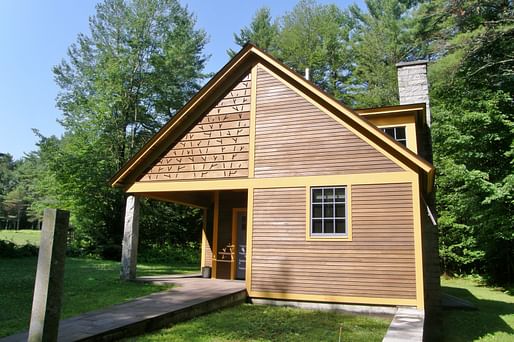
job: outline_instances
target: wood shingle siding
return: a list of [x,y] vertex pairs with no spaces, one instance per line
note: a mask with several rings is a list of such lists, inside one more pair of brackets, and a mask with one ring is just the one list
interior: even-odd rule
[[252,243],[252,291],[263,292],[307,294],[316,295],[412,299],[416,299],[416,289],[412,193],[410,183],[392,184],[351,185],[352,241],[306,241],[306,191],[305,187],[254,190],[253,234]]
[[292,90],[261,67],[258,67],[257,78],[255,167],[255,178],[272,177],[339,174],[403,171],[399,166],[379,152],[356,135]]
[[213,108],[181,139],[140,179],[141,182],[175,180],[248,177],[248,162],[251,94],[251,74],[245,77]]

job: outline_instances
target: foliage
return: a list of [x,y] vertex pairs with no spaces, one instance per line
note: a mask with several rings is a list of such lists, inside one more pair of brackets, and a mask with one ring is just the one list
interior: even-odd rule
[[411,1],[383,0],[365,0],[367,12],[355,5],[349,7],[356,24],[355,32],[352,36],[352,45],[355,56],[354,61],[356,65],[353,74],[352,84],[356,105],[364,107],[374,107],[398,104],[398,90],[396,64],[400,62],[416,59],[423,56],[419,43],[412,27],[414,20],[411,14],[414,8],[415,2]]
[[76,42],[70,46],[67,59],[54,68],[55,79],[61,90],[58,96],[57,105],[64,113],[61,122],[66,131],[61,140],[41,137],[40,146],[43,159],[57,184],[58,192],[57,200],[60,207],[71,210],[77,244],[93,250],[99,246],[120,245],[123,222],[124,195],[121,190],[109,188],[108,180],[148,138],[154,134],[199,88],[205,61],[202,50],[206,42],[205,32],[194,28],[195,18],[175,0],[130,1],[116,0],[107,0],[97,6],[96,15],[90,19],[90,35],[80,34]]
[[341,330],[341,341],[381,341],[387,330],[391,319],[368,316],[348,315],[332,312],[325,312],[282,307],[274,307],[259,305],[244,304],[236,307],[227,309],[188,321],[154,333],[139,337],[138,340],[145,341],[337,341]]
[[[119,262],[104,261],[92,259],[83,259],[67,258],[65,266],[62,318],[66,318],[87,312],[123,302],[155,292],[163,290],[169,287],[123,281],[119,280]],[[0,337],[9,335],[28,328],[30,316],[37,261],[37,258],[0,259],[0,274],[9,276],[0,276],[0,307],[9,309],[0,311]],[[154,269],[158,271],[164,268],[167,272],[171,270],[163,265],[139,265],[145,269],[145,274],[151,273]]]
[[14,171],[16,167],[16,163],[11,155],[7,153],[0,153],[0,200],[2,204],[5,197],[14,187],[16,183],[15,178]]
[[188,244],[182,242],[179,244],[164,243],[158,244],[147,244],[139,250],[138,260],[145,262],[156,263],[169,263],[171,262],[175,265],[196,265],[197,271],[200,267],[201,248],[199,242],[192,242]]
[[423,34],[431,37],[429,49],[438,59],[431,72],[434,123],[432,133],[434,146],[434,162],[438,170],[437,185],[437,203],[439,215],[440,239],[440,249],[445,272],[465,273],[474,272],[486,273],[494,282],[514,282],[514,176],[514,106],[512,89],[514,85],[514,61],[509,61],[514,50],[514,28],[512,20],[514,8],[511,2],[490,0],[478,2],[439,2],[421,7],[421,17],[430,19],[425,22]]
[[514,298],[511,291],[501,288],[493,288],[485,286],[483,282],[473,278],[468,277],[466,278],[458,278],[442,279],[442,290],[446,293],[461,298],[470,302],[477,307],[477,311],[455,310],[445,310],[442,314],[442,330],[443,341],[482,341],[486,342],[493,341],[512,341],[514,338]]
[[40,242],[40,238],[41,232],[40,230],[0,230],[0,240],[4,240],[9,241],[17,245],[32,244],[30,245],[38,246]]
[[22,188],[18,186],[18,176],[16,171],[20,164],[20,162],[13,159],[12,155],[3,153],[0,153],[0,217],[3,222],[0,222],[5,229],[8,225],[9,218],[14,218],[15,222],[12,228],[20,229],[20,222],[23,218],[25,205],[24,199],[24,193]]
[[30,244],[16,244],[13,242],[5,240],[0,240],[0,257],[7,258],[29,257],[38,256],[38,247]]
[[[249,42],[266,51],[276,50],[276,40],[279,28],[277,23],[273,21],[269,7],[261,7],[255,14],[249,27],[243,27],[238,35],[234,33],[234,42],[240,46],[243,46]],[[227,52],[231,58],[237,53],[230,48]]]
[[291,11],[276,19],[273,23],[268,10],[265,8],[258,10],[249,27],[242,28],[240,35],[235,35],[235,42],[241,46],[250,41],[263,48],[301,74],[305,72],[305,68],[310,68],[312,81],[336,97],[349,102],[351,98],[348,93],[345,82],[350,78],[352,67],[352,58],[350,46],[350,32],[353,27],[352,22],[347,11],[343,11],[334,5],[322,5],[310,0],[301,0]]
[[195,208],[191,208],[184,205],[169,203],[148,199],[141,201],[141,210],[140,225],[145,228],[141,230],[140,235],[141,241],[140,245],[143,249],[153,245],[159,248],[168,245],[177,245],[181,244],[185,245],[197,243],[201,240],[202,214],[202,210]]

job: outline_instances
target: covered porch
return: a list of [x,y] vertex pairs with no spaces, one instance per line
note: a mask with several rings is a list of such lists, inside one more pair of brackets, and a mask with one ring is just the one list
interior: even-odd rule
[[157,200],[185,205],[201,209],[203,217],[201,244],[201,268],[203,276],[215,279],[246,280],[247,213],[248,193],[247,189],[235,189],[233,190],[187,191],[150,192],[129,194],[126,202],[124,231],[122,245],[121,278],[127,280],[136,279],[136,273],[139,233],[139,198],[149,198]]

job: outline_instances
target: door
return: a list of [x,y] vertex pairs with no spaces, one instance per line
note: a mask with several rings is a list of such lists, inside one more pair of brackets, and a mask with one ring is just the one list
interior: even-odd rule
[[237,214],[237,258],[236,279],[245,279],[246,265],[246,237],[247,219],[247,215],[246,211],[238,211]]

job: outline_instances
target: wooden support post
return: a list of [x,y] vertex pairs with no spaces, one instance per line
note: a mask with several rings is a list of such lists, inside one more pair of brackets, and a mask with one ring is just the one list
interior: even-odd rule
[[214,212],[213,217],[213,245],[212,252],[213,256],[212,267],[212,273],[211,278],[217,279],[217,267],[218,245],[218,240],[219,218],[219,195],[220,195],[219,191],[214,191]]
[[49,341],[57,341],[63,288],[64,274],[64,266],[67,235],[69,220],[69,212],[59,210],[46,208],[44,212],[43,226],[41,234],[37,268],[30,325],[28,341],[32,342]]
[[136,275],[137,257],[139,230],[139,199],[133,195],[127,196],[126,206],[124,232],[122,244],[121,275],[120,273],[121,279],[128,280],[135,279]]

